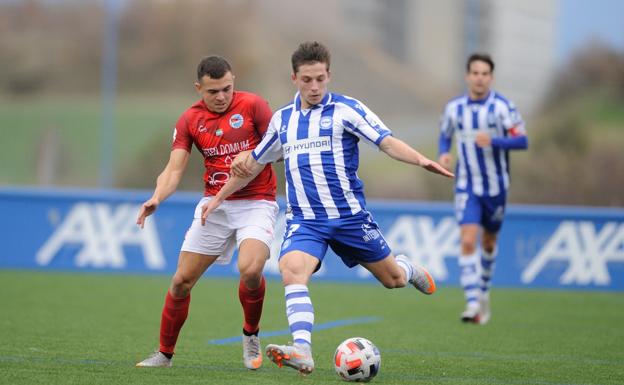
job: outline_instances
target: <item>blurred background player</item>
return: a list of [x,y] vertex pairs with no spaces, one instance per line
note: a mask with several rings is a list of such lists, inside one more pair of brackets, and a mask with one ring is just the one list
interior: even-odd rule
[[279,266],[285,290],[286,313],[294,345],[267,345],[266,355],[279,366],[286,365],[306,375],[315,368],[311,350],[311,335],[314,322],[314,310],[308,290],[308,283],[311,276],[321,265],[329,245],[348,267],[360,265],[368,270],[387,288],[398,288],[406,286],[408,282],[426,295],[435,292],[435,283],[428,272],[402,255],[395,257],[366,207],[362,181],[357,176],[359,150],[358,141],[363,140],[376,147],[394,159],[449,177],[454,175],[435,162],[428,159],[401,140],[394,138],[391,132],[370,109],[356,99],[330,92],[327,88],[330,80],[330,54],[326,47],[317,42],[301,43],[292,56],[292,80],[298,91],[292,101],[273,115],[266,135],[250,156],[238,158],[232,166],[233,177],[205,207],[202,216],[210,215],[227,196],[243,186],[269,163],[284,158],[287,199],[287,227],[280,254]]
[[258,95],[246,92],[234,91],[234,77],[229,63],[220,56],[208,56],[198,64],[196,87],[201,99],[183,113],[176,124],[171,154],[167,165],[158,178],[153,196],[142,204],[136,223],[143,227],[145,219],[157,209],[158,205],[175,191],[186,168],[192,146],[196,146],[204,156],[205,172],[205,194],[196,207],[194,218],[182,245],[177,268],[166,296],[161,321],[159,350],[137,365],[143,367],[170,366],[178,335],[188,315],[191,289],[208,267],[214,263],[228,264],[237,244],[239,249],[238,266],[240,273],[239,298],[244,312],[243,337],[243,351],[244,365],[250,369],[257,369],[263,363],[258,333],[265,290],[265,282],[262,272],[269,253],[278,207],[275,201],[276,181],[271,165],[264,166],[258,176],[243,189],[233,195],[203,223],[200,219],[202,205],[211,199],[228,180],[232,159],[242,151],[254,149],[266,131],[271,115],[268,103]]
[[[461,316],[462,321],[486,324],[490,318],[489,290],[497,251],[496,240],[504,218],[507,191],[510,183],[509,168],[509,150],[527,149],[528,143],[523,120],[512,102],[490,88],[493,80],[494,62],[488,54],[473,54],[467,59],[465,80],[467,85],[467,92],[446,104],[441,121],[439,145],[439,163],[450,170],[452,157],[449,153],[454,133],[458,155],[455,188],[455,209],[460,228],[461,247],[459,260],[460,282],[464,292],[466,307]],[[477,238],[481,235],[481,253],[477,247]]]

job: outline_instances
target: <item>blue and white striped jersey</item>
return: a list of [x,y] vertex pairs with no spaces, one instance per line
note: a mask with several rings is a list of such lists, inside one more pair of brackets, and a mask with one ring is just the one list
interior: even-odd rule
[[[509,171],[509,149],[496,145],[496,141],[500,138],[522,137],[526,135],[524,123],[514,104],[495,91],[491,90],[488,96],[481,100],[470,100],[467,94],[461,96],[451,100],[446,106],[441,119],[440,130],[440,142],[439,153],[445,153],[449,151],[453,134],[456,140],[457,153],[456,184],[456,189],[472,191],[476,196],[495,196],[507,191],[510,182]],[[493,140],[492,146],[481,148],[475,144],[475,135],[479,132],[488,132]]]
[[288,211],[294,218],[311,219],[328,219],[349,217],[365,209],[365,200],[362,181],[357,176],[359,161],[358,140],[363,139],[376,147],[391,132],[370,109],[356,99],[334,93],[327,93],[321,103],[308,109],[301,109],[300,93],[296,93],[293,102],[275,112],[263,139],[254,150],[252,155],[259,163],[264,164],[284,158],[285,166]]

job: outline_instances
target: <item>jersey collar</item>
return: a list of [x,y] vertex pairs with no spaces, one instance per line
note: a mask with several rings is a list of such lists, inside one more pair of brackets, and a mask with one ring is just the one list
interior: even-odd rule
[[[331,92],[327,92],[325,96],[323,98],[320,103],[309,108],[309,110],[320,108],[321,108],[327,105],[331,102],[332,98],[331,96]],[[295,110],[297,111],[301,111],[301,101],[300,94],[298,91],[295,95],[294,100]]]
[[478,104],[483,105],[493,96],[494,92],[495,91],[491,90],[489,92],[484,98],[480,99],[471,99],[468,93],[466,93],[467,104]]

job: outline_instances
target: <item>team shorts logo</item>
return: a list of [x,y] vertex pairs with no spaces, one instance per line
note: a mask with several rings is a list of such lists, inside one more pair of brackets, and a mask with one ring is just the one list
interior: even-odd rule
[[237,129],[243,126],[244,120],[243,116],[240,114],[235,114],[230,117],[229,123],[232,128]]
[[380,238],[381,236],[380,232],[376,229],[373,229],[371,224],[365,223],[361,226],[364,233],[363,240],[366,242]]
[[321,128],[325,128],[325,129],[333,127],[332,126],[333,121],[331,117],[326,116],[321,118],[320,123]]
[[491,219],[492,221],[497,222],[502,222],[504,218],[504,206],[498,206],[493,214],[492,213]]

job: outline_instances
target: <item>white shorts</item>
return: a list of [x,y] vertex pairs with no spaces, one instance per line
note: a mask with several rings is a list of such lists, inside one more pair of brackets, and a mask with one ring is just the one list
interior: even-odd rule
[[230,262],[235,249],[243,240],[251,238],[262,241],[270,248],[273,240],[275,223],[279,209],[276,202],[264,200],[237,200],[225,201],[214,211],[208,217],[204,226],[201,225],[201,210],[203,205],[213,197],[204,197],[196,206],[193,221],[185,236],[181,249],[183,251],[193,252],[213,256],[219,256],[215,263],[226,264]]

